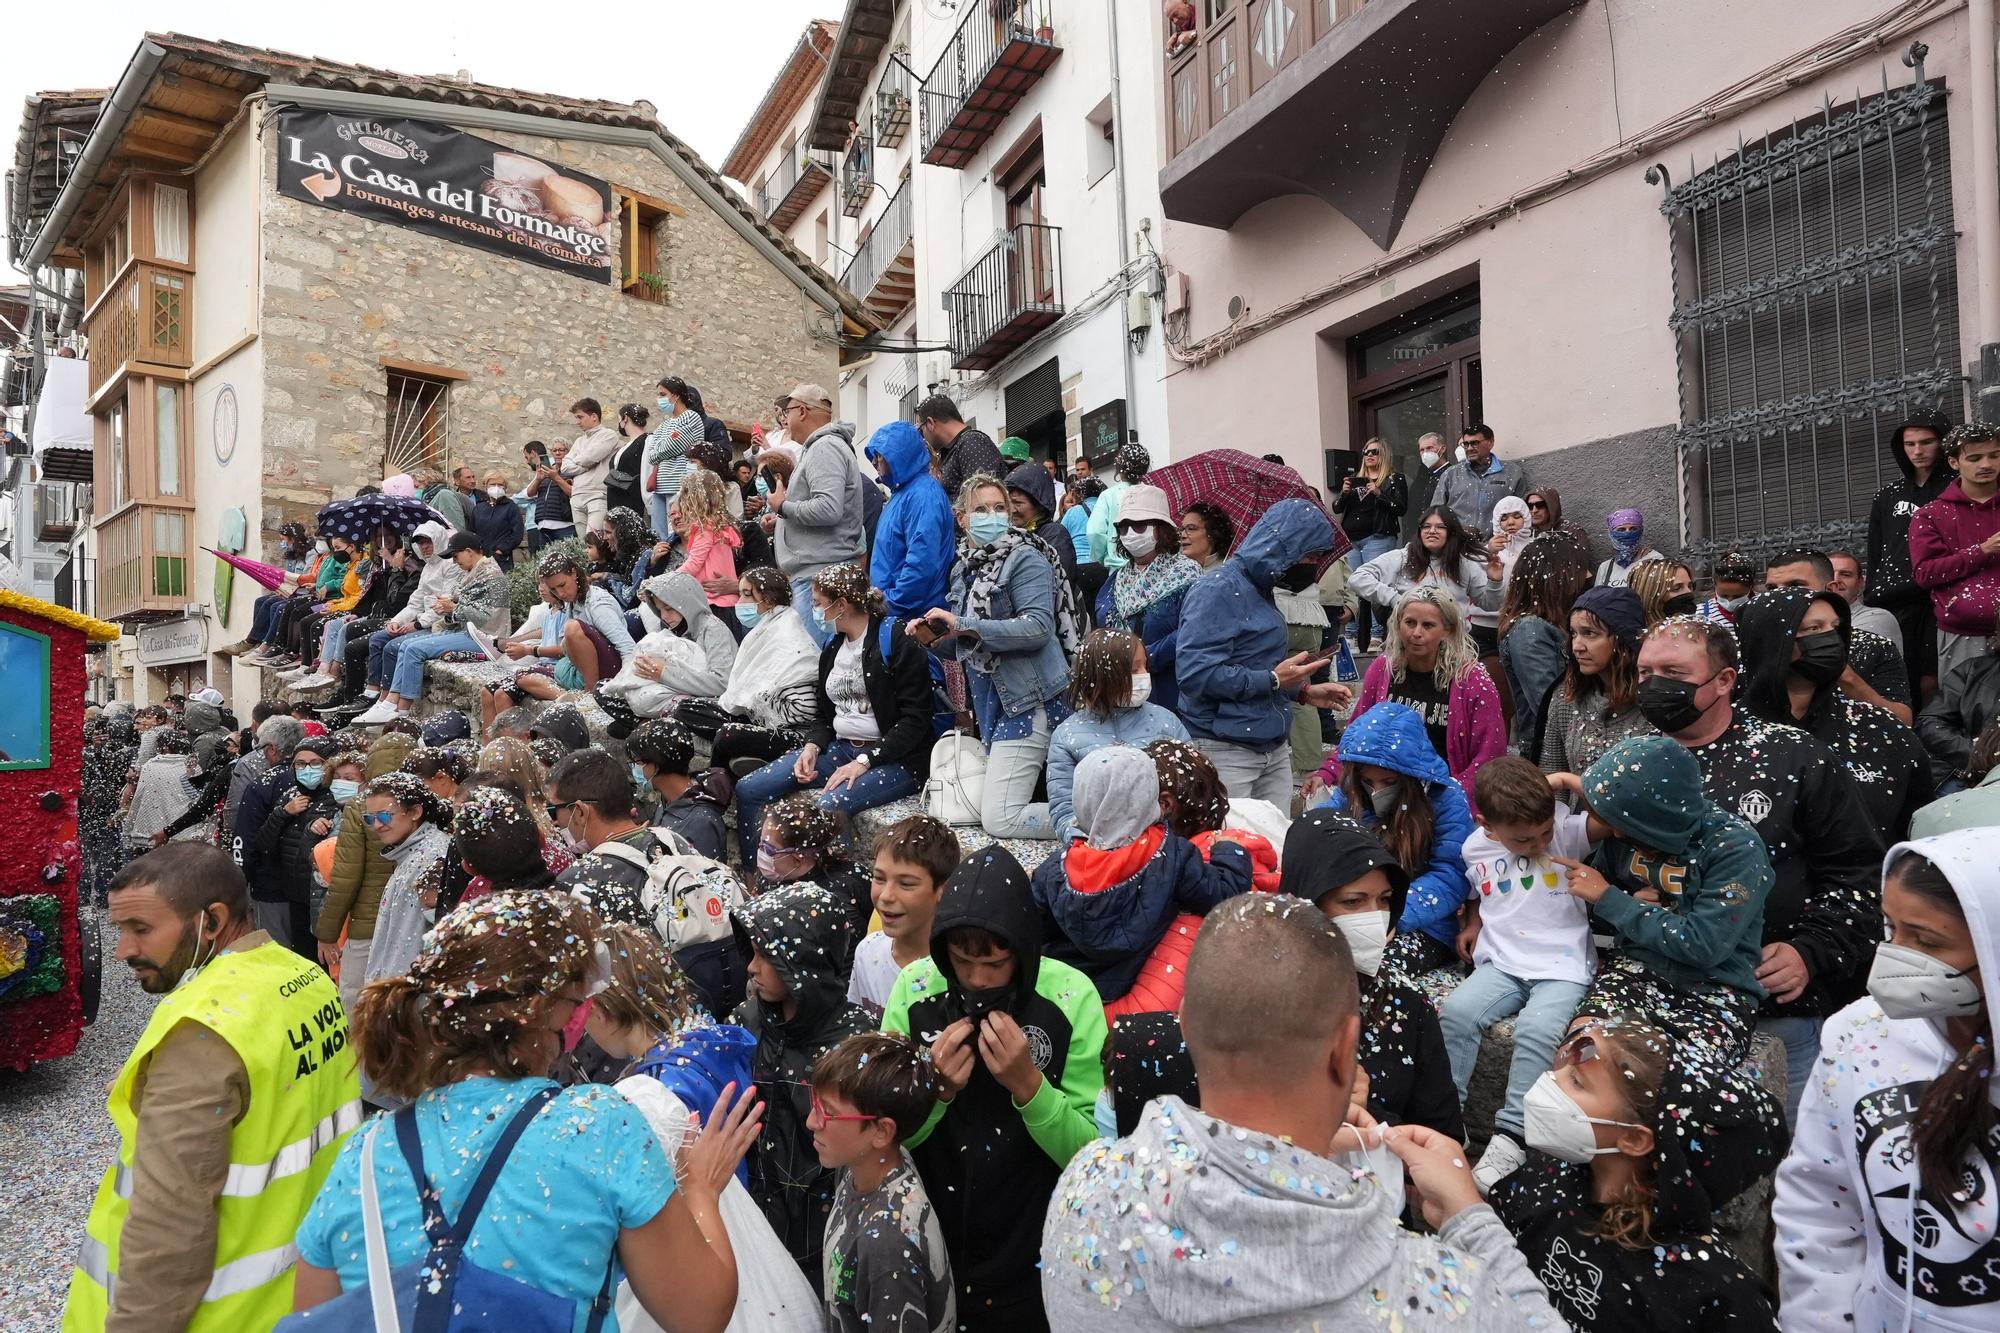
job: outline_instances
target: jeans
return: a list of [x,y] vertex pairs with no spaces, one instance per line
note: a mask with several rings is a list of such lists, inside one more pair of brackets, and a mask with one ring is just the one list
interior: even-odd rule
[[328,620],[322,633],[322,639],[319,659],[323,669],[328,664],[341,662],[344,658],[347,631],[356,618],[351,614],[344,614]]
[[654,532],[663,538],[672,530],[669,517],[669,508],[677,497],[677,493],[652,492],[646,496],[647,512]]
[[983,790],[982,827],[992,838],[1049,839],[1056,837],[1048,802],[1032,802],[1033,793],[1045,769],[1051,734],[1045,708],[1036,709],[1032,734],[1018,740],[996,742],[989,747]]
[[[1246,746],[1204,738],[1194,740],[1195,747],[1210,758],[1229,796],[1233,799],[1259,799],[1268,801],[1289,815],[1293,795],[1291,749],[1287,738],[1268,751],[1258,751]],[[992,781],[989,762],[988,786]]]
[[[1353,545],[1346,556],[1351,572],[1397,546],[1396,537],[1378,534],[1361,540]],[[1354,623],[1357,646],[1365,646],[1371,638],[1371,617],[1380,618],[1385,636],[1389,625],[1387,613],[1376,607],[1365,598],[1356,597],[1357,608]]]
[[253,609],[253,622],[248,638],[252,643],[263,644],[271,642],[279,617],[288,599],[282,595],[274,593],[257,597]]
[[455,651],[478,651],[478,646],[469,634],[461,630],[404,636],[385,651],[385,670],[390,674],[392,691],[407,701],[421,697],[425,664],[433,658]]
[[1439,1017],[1453,1080],[1463,1102],[1477,1061],[1484,1032],[1500,1019],[1518,1014],[1505,1097],[1493,1123],[1519,1141],[1524,1141],[1522,1103],[1526,1092],[1552,1065],[1554,1051],[1587,989],[1583,983],[1548,979],[1530,982],[1512,976],[1491,964],[1481,965],[1439,1005]]
[[338,989],[342,1003],[348,1013],[352,1014],[367,975],[368,961],[372,940],[368,938],[355,938],[350,936],[341,947]]
[[369,684],[379,687],[387,684],[389,665],[389,646],[399,644],[411,634],[396,634],[385,628],[374,632],[368,638],[368,656],[366,678]]
[[831,641],[834,633],[831,629],[822,630],[814,618],[811,596],[812,588],[812,577],[791,579],[793,602],[806,631],[818,647],[823,648]]
[[[742,779],[736,786],[742,866],[754,867],[765,807],[797,790],[816,790],[824,786],[834,770],[848,763],[863,747],[838,738],[818,756],[814,782],[800,785],[792,772],[801,751],[793,750]],[[915,777],[901,764],[881,764],[870,769],[857,780],[832,794],[822,793],[818,799],[819,808],[850,815],[912,795],[918,787]]]
[[1805,1085],[1810,1078],[1819,1055],[1821,1029],[1825,1019],[1815,1016],[1780,1016],[1759,1019],[1756,1024],[1757,1033],[1773,1036],[1784,1045],[1788,1085],[1785,1100],[1785,1116],[1788,1129],[1794,1129]]
[[543,528],[530,526],[527,530],[527,538],[530,551],[537,553],[550,544],[575,538],[577,534],[575,526],[571,524],[558,528]]

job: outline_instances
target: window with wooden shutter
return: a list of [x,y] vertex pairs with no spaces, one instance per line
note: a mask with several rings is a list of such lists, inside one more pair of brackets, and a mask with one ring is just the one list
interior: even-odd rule
[[1945,97],[1919,79],[1796,122],[1667,190],[1662,207],[1673,229],[1674,330],[1681,389],[1680,461],[1686,500],[1686,546],[1697,557],[1738,549],[1756,558],[1789,546],[1826,547],[1862,541],[1873,494],[1896,476],[1882,441],[1897,423],[1919,408],[1939,408],[1956,420],[1962,412],[1951,186]]

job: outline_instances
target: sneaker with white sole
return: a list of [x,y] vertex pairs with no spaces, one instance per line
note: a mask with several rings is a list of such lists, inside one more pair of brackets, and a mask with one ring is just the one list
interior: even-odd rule
[[339,678],[322,672],[318,672],[290,682],[290,689],[301,692],[308,692],[338,683]]
[[1506,1133],[1495,1131],[1473,1172],[1474,1181],[1482,1197],[1486,1196],[1497,1183],[1519,1169],[1525,1162],[1525,1150],[1516,1140]]
[[372,727],[383,726],[401,716],[401,712],[392,704],[385,700],[378,699],[373,707],[352,721],[349,725],[357,727]]

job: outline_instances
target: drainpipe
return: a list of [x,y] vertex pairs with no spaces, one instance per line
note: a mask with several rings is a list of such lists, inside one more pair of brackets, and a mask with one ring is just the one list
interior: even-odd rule
[[1970,108],[1973,172],[1974,217],[1972,230],[1973,256],[1977,279],[1976,313],[1980,346],[1973,418],[1988,421],[2000,410],[2000,106],[2000,83],[1996,83],[1996,51],[1995,0],[1969,0],[1967,13],[1970,50]]
[[16,266],[32,275],[45,264],[94,182],[97,174],[138,109],[166,57],[166,49],[149,40],[143,41],[97,117],[78,159],[28,253]]
[[[1122,113],[1119,36],[1117,0],[1106,0],[1110,48],[1110,81],[1113,119],[1114,173],[1120,268],[1121,277],[1129,267],[1131,237],[1127,219],[1125,175],[1125,145],[1127,128]],[[1112,306],[1119,325],[1128,431],[1132,428],[1137,415],[1133,345],[1130,335],[1122,326],[1125,320],[1126,300],[1121,299]],[[1994,0],[1974,0],[1990,9]]]

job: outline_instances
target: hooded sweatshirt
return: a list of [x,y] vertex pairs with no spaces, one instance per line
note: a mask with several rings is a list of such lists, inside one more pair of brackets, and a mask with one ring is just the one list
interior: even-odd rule
[[1434,1237],[1410,1233],[1397,1220],[1405,1202],[1399,1165],[1381,1156],[1329,1158],[1257,1132],[1230,1126],[1169,1096],[1149,1104],[1133,1135],[1092,1144],[1064,1171],[1041,1238],[1042,1286],[1052,1327],[1063,1333],[1102,1329],[1128,1333],[1224,1328],[1236,1333],[1306,1333],[1310,1330],[1399,1329],[1406,1333],[1549,1333],[1564,1327],[1494,1210],[1481,1203],[1457,1213]]
[[793,581],[809,578],[823,568],[856,559],[864,552],[862,479],[852,448],[853,424],[833,421],[810,435],[777,516],[775,550],[779,568]]
[[[2000,718],[2000,657],[1988,654],[1954,667],[1939,683],[1938,692],[1916,717],[1916,729],[1932,760],[1934,776],[1943,779],[1966,773],[1974,741],[1995,718]],[[1969,774],[1976,779],[1984,775]]]
[[1073,541],[1067,539],[1067,528],[1060,535],[1055,532],[1054,514],[1056,505],[1055,482],[1038,462],[1024,462],[1011,469],[1004,477],[1003,486],[1006,491],[1025,494],[1039,511],[1038,519],[1027,529],[1040,533],[1057,555],[1065,575],[1073,581],[1078,573]]
[[1091,977],[1106,1003],[1125,997],[1177,915],[1201,916],[1226,899],[1251,888],[1252,867],[1246,851],[1230,842],[1216,843],[1212,861],[1161,822],[1157,771],[1153,759],[1141,749],[1114,744],[1090,754],[1076,767],[1074,837],[1062,855],[1045,858],[1032,876],[1034,899],[1052,927],[1043,931],[1049,955],[1075,965]]
[[996,844],[970,854],[949,879],[938,904],[931,935],[931,956],[901,970],[881,1021],[883,1030],[911,1035],[927,1045],[968,1010],[968,994],[958,984],[946,943],[949,932],[962,926],[981,926],[1007,943],[1016,960],[1015,976],[1000,1004],[1022,1028],[1044,1082],[1026,1106],[1018,1106],[976,1055],[969,1083],[950,1103],[939,1103],[926,1123],[907,1142],[936,1211],[957,1281],[960,1317],[987,1311],[995,1328],[1037,1326],[1042,1305],[1035,1276],[1043,1219],[1063,1165],[1096,1135],[1093,1112],[1103,1081],[1101,1058],[1107,1028],[1097,989],[1083,973],[1041,953],[1042,934],[1027,875],[1012,855]]
[[1859,789],[1843,763],[1825,745],[1798,728],[1771,724],[1738,707],[1725,731],[1714,740],[1690,750],[1702,770],[1704,795],[1751,826],[1762,842],[1775,877],[1763,913],[1763,943],[1788,942],[1802,955],[1812,977],[1802,995],[1785,1005],[1767,997],[1760,1011],[1763,1016],[1825,1016],[1859,995],[1881,933],[1879,870],[1882,841],[1875,831]]
[[821,1249],[839,1172],[821,1166],[806,1123],[811,1111],[811,1068],[821,1055],[850,1035],[874,1029],[868,1011],[847,1001],[842,961],[852,955],[851,927],[845,907],[827,889],[801,882],[762,895],[732,913],[732,924],[744,958],[754,949],[771,963],[788,988],[795,1008],[790,1018],[752,993],[737,1010],[733,1021],[757,1039],[751,1064],[766,1109],[750,1159],[750,1193],[809,1280],[819,1282]]
[[[1964,1180],[1970,1195],[1962,1202],[1936,1197],[1921,1186],[1910,1135],[1924,1092],[1957,1056],[1935,1019],[1890,1020],[1872,998],[1864,997],[1834,1015],[1822,1030],[1820,1059],[1804,1092],[1791,1153],[1779,1168],[1772,1213],[1777,1235],[1782,1328],[1788,1333],[1841,1329],[1870,1333],[1915,1329],[1948,1333],[2000,1328],[1994,1274],[2000,1271],[2000,1237],[1994,1225],[1995,1150],[1991,1139],[1967,1155]],[[1996,869],[1992,830],[1966,830],[1891,848],[1887,864],[1915,851],[1935,863],[1951,882],[1972,937],[1987,1014],[2000,1011],[2000,869]],[[1905,1261],[1916,1240],[1916,1298],[1906,1299],[1910,1276]],[[2000,1082],[1989,1080],[1987,1096],[2000,1106]]]
[[950,499],[930,470],[930,452],[912,423],[898,420],[876,430],[865,448],[869,461],[886,463],[886,480],[892,494],[883,509],[875,531],[870,561],[871,583],[884,594],[889,614],[908,619],[945,604],[957,535],[956,523]]
[[[1611,884],[1595,906],[1595,915],[1617,932],[1617,946],[1678,988],[1722,984],[1759,997],[1765,992],[1754,976],[1761,957],[1763,910],[1774,880],[1770,862],[1751,827],[1701,794],[1698,766],[1686,749],[1666,736],[1634,738],[1618,743],[1581,776],[1588,808],[1615,831],[1601,843],[1595,859]],[[1650,887],[1661,896],[1658,906],[1641,903],[1633,894]]]
[[1928,759],[1916,733],[1882,708],[1848,697],[1832,682],[1817,687],[1803,717],[1794,717],[1788,686],[1792,678],[1792,653],[1799,623],[1816,600],[1834,608],[1843,645],[1854,636],[1848,603],[1836,593],[1781,587],[1755,597],[1738,613],[1738,636],[1743,658],[1741,696],[1743,707],[1766,721],[1803,728],[1828,747],[1844,764],[1856,782],[1875,829],[1886,843],[1906,836],[1913,813],[1930,799],[1935,789]]
[[1886,440],[1887,452],[1902,478],[1877,492],[1871,505],[1868,528],[1865,603],[1900,613],[1912,607],[1929,607],[1929,598],[1924,588],[1915,582],[1911,558],[1911,520],[1918,509],[1936,499],[1955,478],[1940,452],[1927,480],[1920,484],[1915,479],[1915,469],[1899,442],[1900,429]]
[[1688,1042],[1673,1050],[1653,1111],[1652,1238],[1633,1249],[1599,1235],[1604,1210],[1593,1199],[1594,1179],[1589,1167],[1564,1163],[1539,1151],[1530,1151],[1526,1165],[1499,1182],[1490,1198],[1559,1314],[1579,1333],[1736,1333],[1774,1329],[1773,1301],[1767,1288],[1714,1232],[1714,1213],[1776,1167],[1787,1145],[1781,1109],[1776,1100],[1741,1069],[1728,1067],[1702,1047]]
[[387,628],[402,629],[420,625],[427,628],[435,622],[436,616],[430,607],[435,598],[453,596],[466,577],[466,572],[445,555],[445,548],[452,531],[443,523],[431,521],[419,525],[412,534],[412,555],[416,538],[429,538],[433,544],[433,555],[422,563],[415,590],[403,608],[391,617]]
[[2000,608],[2000,553],[1987,554],[1979,545],[2000,530],[2000,491],[1980,502],[1968,498],[1955,478],[1934,500],[1920,507],[1910,522],[1909,540],[1915,583],[1930,592],[1939,630],[1952,634],[1983,637],[1993,633]]
[[[1457,928],[1456,915],[1468,892],[1461,847],[1473,828],[1472,812],[1463,790],[1431,746],[1421,718],[1407,705],[1383,702],[1352,722],[1340,740],[1341,764],[1364,764],[1383,768],[1421,781],[1430,797],[1434,821],[1429,859],[1423,867],[1403,867],[1412,876],[1408,901],[1397,916],[1395,929],[1406,932],[1419,930],[1455,951]],[[1348,811],[1345,789],[1335,785],[1326,806],[1352,815],[1365,829],[1377,830],[1381,822],[1372,809]]]
[[[700,583],[683,569],[648,579],[641,590],[681,615],[682,625],[678,631],[661,629],[665,633],[697,645],[701,651],[701,664],[680,668],[670,666],[656,683],[672,694],[713,698],[720,695],[727,684],[737,656],[737,640],[712,611]],[[642,598],[640,615],[650,625],[657,617]],[[628,663],[642,653],[644,643],[655,641],[651,634],[627,659]],[[651,717],[635,705],[635,712]]]
[[1183,597],[1176,663],[1179,712],[1193,737],[1270,751],[1288,743],[1293,693],[1277,689],[1273,670],[1287,655],[1287,626],[1271,592],[1281,575],[1309,555],[1334,547],[1334,528],[1323,511],[1303,499],[1290,499],[1271,506],[1243,538],[1228,561],[1198,578]]

